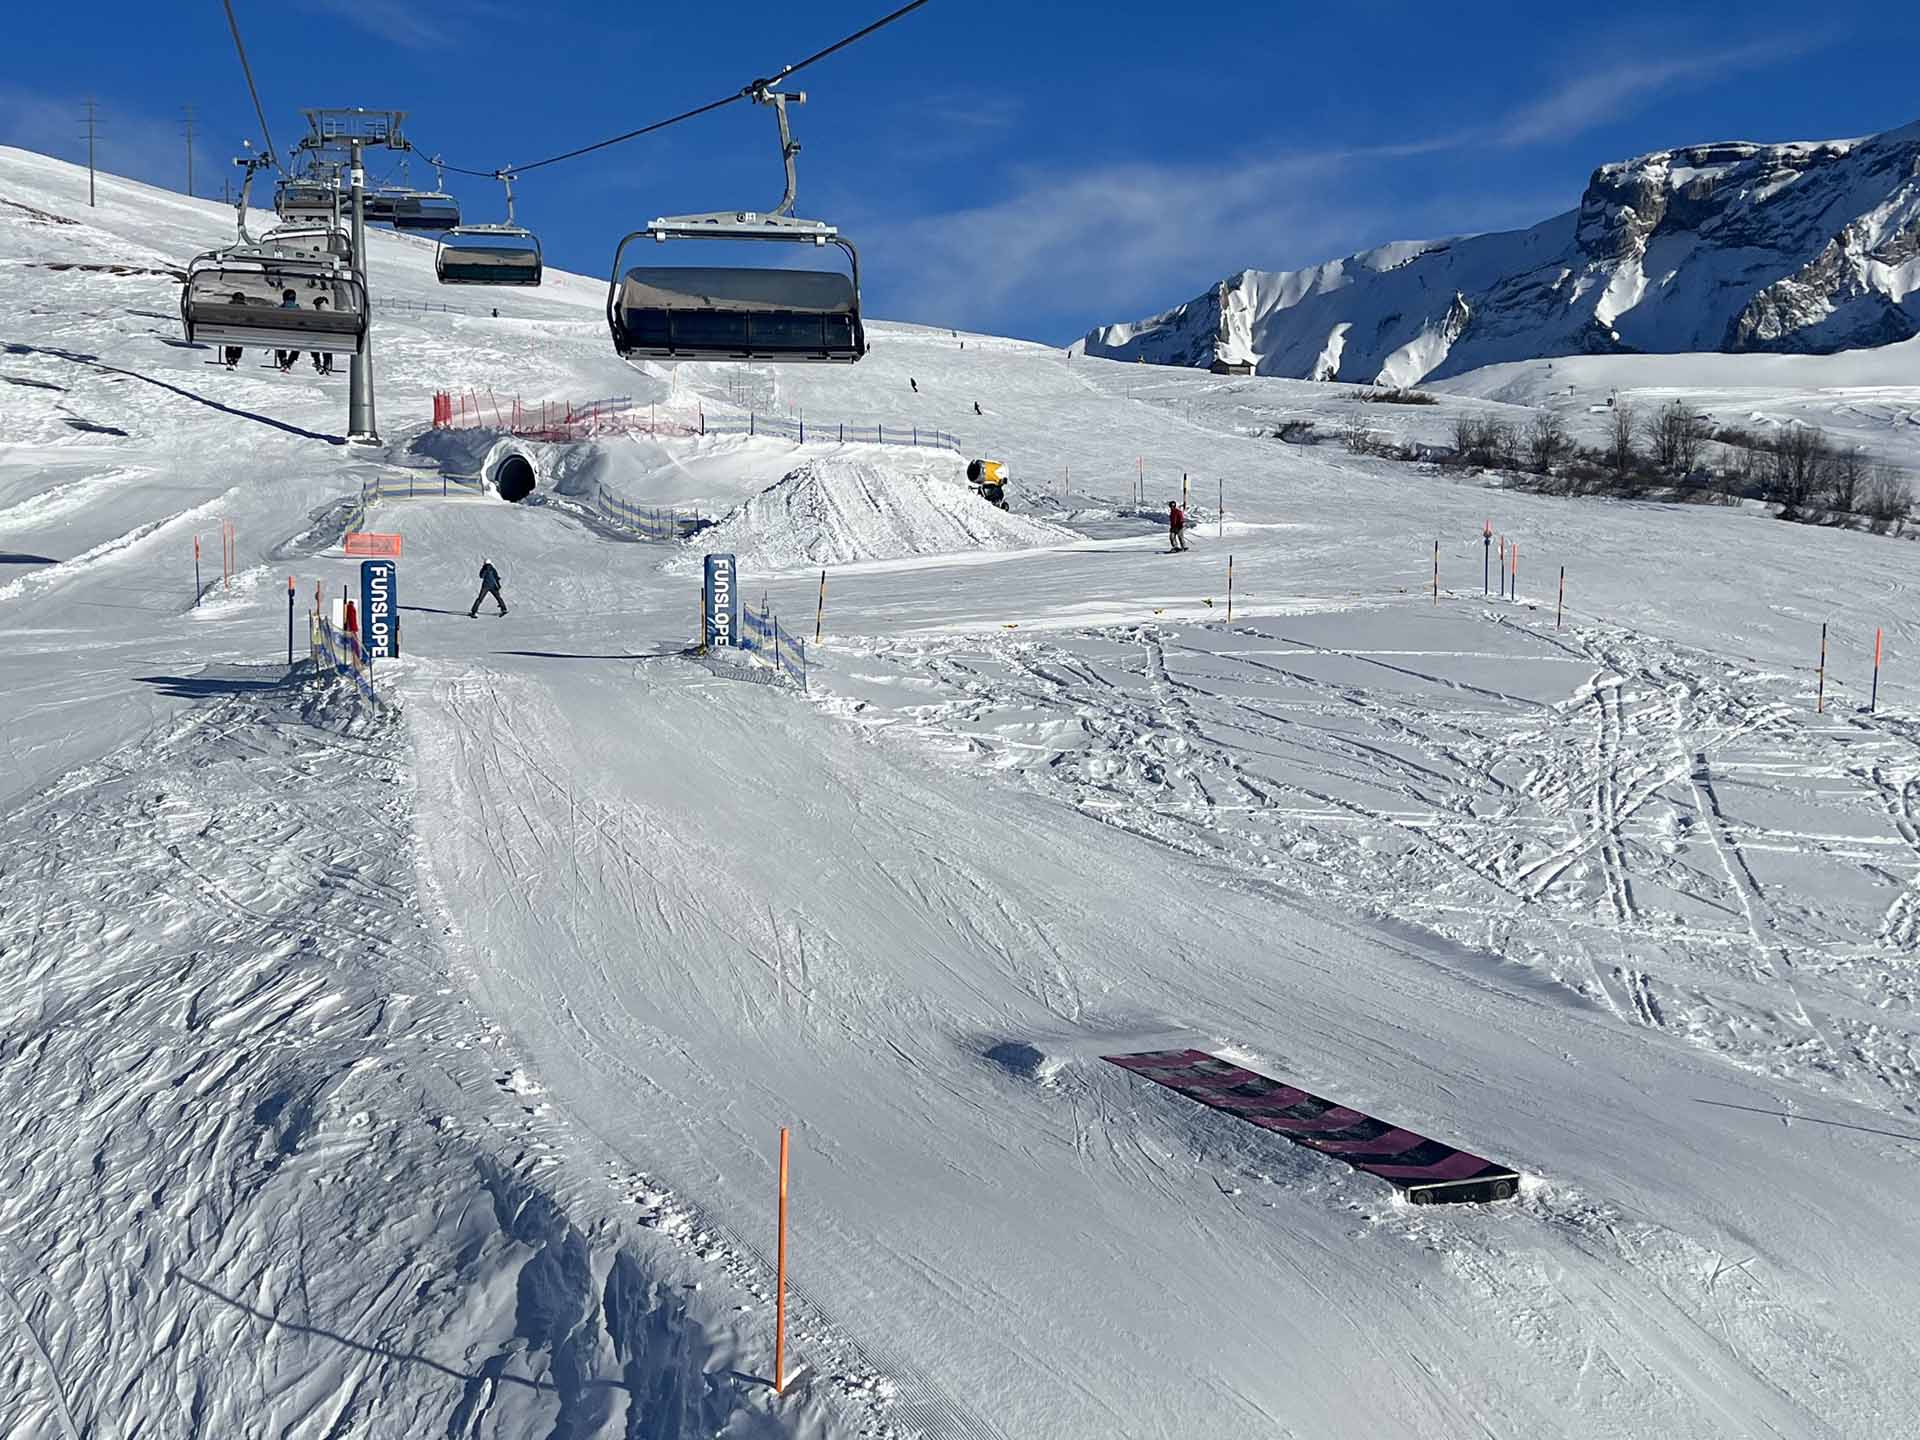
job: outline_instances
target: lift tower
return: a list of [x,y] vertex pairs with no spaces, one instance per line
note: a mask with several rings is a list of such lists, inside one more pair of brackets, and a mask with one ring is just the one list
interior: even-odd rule
[[[405,112],[353,107],[304,110],[311,131],[302,144],[302,148],[344,150],[349,158],[353,259],[370,310],[372,302],[367,283],[367,257],[364,209],[365,177],[364,151],[369,148],[384,148],[400,152],[411,150],[402,130]],[[374,398],[372,334],[370,327],[364,348],[350,359],[348,440],[350,444],[373,445],[380,443]]]

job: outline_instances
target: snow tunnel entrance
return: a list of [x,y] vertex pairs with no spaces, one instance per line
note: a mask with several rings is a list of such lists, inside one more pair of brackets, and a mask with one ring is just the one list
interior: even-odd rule
[[526,456],[511,452],[501,460],[494,472],[494,485],[502,499],[518,504],[534,491],[536,484],[534,468]]

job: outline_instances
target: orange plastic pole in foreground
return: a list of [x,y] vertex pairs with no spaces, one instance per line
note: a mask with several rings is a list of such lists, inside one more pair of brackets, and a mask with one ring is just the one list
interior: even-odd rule
[[1870,713],[1877,710],[1877,691],[1882,659],[1882,630],[1878,627],[1876,631],[1873,678],[1869,709]]
[[821,639],[827,578],[827,572],[824,567],[821,574],[816,619],[816,643],[819,643]]
[[784,1342],[786,1301],[785,1297],[789,1130],[782,1126],[779,1137],[778,1221],[775,1365],[774,1386],[776,1397],[784,1391]]

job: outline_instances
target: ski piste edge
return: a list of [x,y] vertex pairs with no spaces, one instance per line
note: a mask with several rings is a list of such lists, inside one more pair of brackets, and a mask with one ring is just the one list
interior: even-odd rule
[[1519,1192],[1519,1175],[1513,1169],[1375,1118],[1201,1051],[1188,1049],[1102,1056],[1108,1062],[1208,1107],[1228,1114],[1395,1185],[1412,1204],[1490,1203],[1514,1198]]

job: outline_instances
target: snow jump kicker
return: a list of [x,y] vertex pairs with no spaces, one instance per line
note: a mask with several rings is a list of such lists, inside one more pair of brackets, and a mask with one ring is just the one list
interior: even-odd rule
[[1390,1182],[1416,1204],[1489,1202],[1510,1199],[1518,1193],[1518,1174],[1509,1168],[1372,1117],[1195,1049],[1101,1057],[1110,1062],[1211,1108],[1220,1110]]

